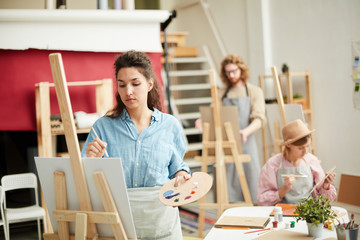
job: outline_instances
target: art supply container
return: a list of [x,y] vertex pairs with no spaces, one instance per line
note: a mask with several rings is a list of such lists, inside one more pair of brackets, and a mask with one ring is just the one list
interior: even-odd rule
[[290,227],[293,228],[295,228],[295,221],[291,221],[290,223]]
[[285,224],[285,229],[289,229],[290,228],[290,224],[291,223],[287,222]]
[[274,210],[274,220],[278,222],[282,222],[283,220],[283,215],[282,208],[280,207],[275,207]]
[[271,222],[273,223],[273,228],[277,228],[278,226],[278,222],[276,221]]
[[345,229],[343,225],[337,225],[336,227],[337,239],[340,240],[357,240],[358,238],[358,232],[359,228],[358,224],[354,224],[354,227],[350,229]]

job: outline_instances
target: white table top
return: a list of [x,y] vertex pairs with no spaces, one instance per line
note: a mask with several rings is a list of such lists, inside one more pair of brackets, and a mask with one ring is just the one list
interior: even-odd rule
[[[213,227],[204,239],[205,240],[213,240],[224,239],[229,240],[248,239],[252,239],[262,236],[257,233],[243,234],[251,230],[226,229],[217,228]],[[239,207],[227,209],[220,217],[229,216],[264,217],[268,217],[272,211],[274,207],[272,206],[268,206],[264,207],[260,206],[255,206],[253,207]],[[295,228],[290,228],[287,230],[304,233],[308,233],[306,222],[302,221],[296,222],[296,219],[293,217],[284,217],[284,223],[292,221],[295,221]],[[323,239],[332,238],[336,238],[336,230],[330,230],[323,228],[323,235],[321,238],[317,238],[318,240]],[[333,206],[332,209],[337,210],[340,215],[343,211],[345,214],[342,218],[345,222],[349,221],[347,210],[343,208]],[[272,221],[274,221],[274,217],[269,217],[272,219],[266,227],[267,229],[268,227],[272,228]]]

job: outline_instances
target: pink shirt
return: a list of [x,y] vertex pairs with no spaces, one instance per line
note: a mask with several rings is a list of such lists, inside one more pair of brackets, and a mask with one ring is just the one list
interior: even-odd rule
[[[258,205],[269,206],[274,205],[281,202],[278,192],[277,177],[277,171],[280,166],[281,161],[282,163],[282,168],[290,168],[294,167],[290,162],[283,157],[283,154],[279,153],[268,160],[262,168],[261,171],[259,180],[257,197]],[[305,161],[301,161],[300,166],[309,165],[311,169],[313,176],[313,187],[325,176],[325,174],[320,164],[318,158],[311,154],[312,153],[307,153],[304,157]],[[313,191],[312,196],[314,197],[322,194],[331,201],[334,201],[336,197],[336,188],[331,184],[329,190],[325,190],[321,184],[318,188]]]

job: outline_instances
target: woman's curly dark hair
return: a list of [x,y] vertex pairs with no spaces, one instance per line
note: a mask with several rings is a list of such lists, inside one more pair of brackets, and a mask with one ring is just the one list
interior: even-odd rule
[[[117,75],[120,69],[125,68],[129,68],[133,67],[137,69],[149,82],[152,78],[154,82],[153,87],[148,93],[147,104],[149,109],[154,110],[152,109],[156,108],[161,111],[161,106],[159,96],[157,81],[157,79],[154,73],[151,61],[149,57],[145,53],[132,50],[127,52],[126,52],[118,57],[115,61],[114,65],[115,69],[115,79],[117,79]],[[112,118],[116,118],[120,116],[123,111],[125,107],[118,92],[116,94],[116,105],[113,109],[109,111],[107,115]]]

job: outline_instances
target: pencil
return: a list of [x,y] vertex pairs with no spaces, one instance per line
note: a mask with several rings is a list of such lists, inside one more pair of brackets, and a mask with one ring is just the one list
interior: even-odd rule
[[273,229],[269,229],[258,233],[257,235],[260,235],[268,232],[272,230]]
[[[98,136],[94,128],[93,127],[91,128],[94,133],[96,137],[97,138],[101,140]],[[108,153],[107,152],[105,147],[104,149],[106,158],[107,157],[109,157]]]
[[262,231],[270,230],[272,228],[264,228],[266,229],[261,229],[247,232],[245,232],[245,234],[254,233]]

